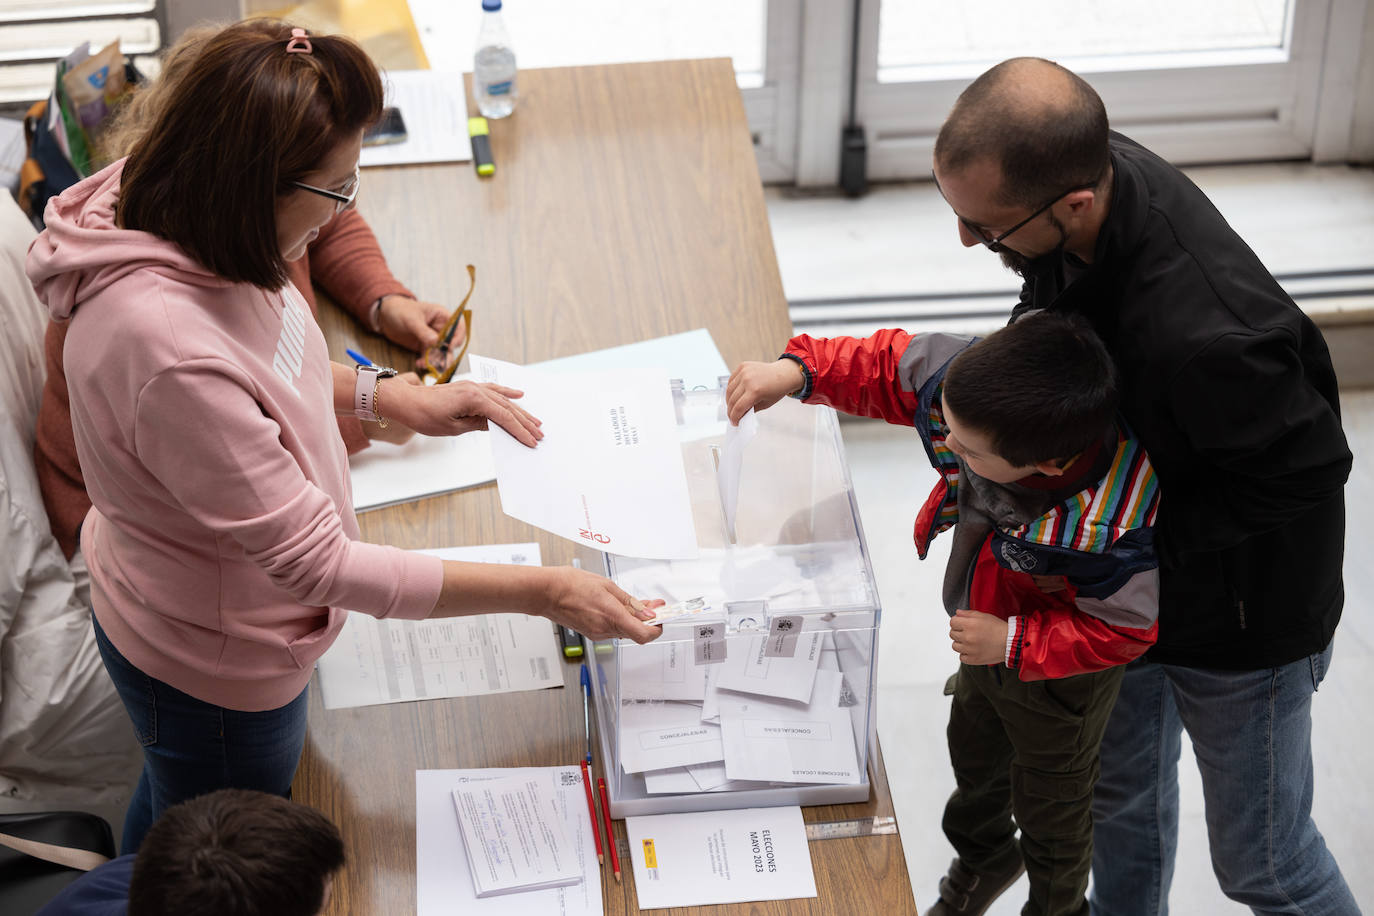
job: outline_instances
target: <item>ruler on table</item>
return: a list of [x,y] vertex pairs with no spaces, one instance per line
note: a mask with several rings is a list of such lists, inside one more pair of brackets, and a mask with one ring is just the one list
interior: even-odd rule
[[898,833],[895,817],[890,816],[878,817],[874,817],[824,822],[806,823],[807,841],[876,835],[893,834]]

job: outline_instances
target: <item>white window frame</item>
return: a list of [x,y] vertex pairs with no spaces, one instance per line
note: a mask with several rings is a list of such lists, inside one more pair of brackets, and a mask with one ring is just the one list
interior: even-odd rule
[[[1284,49],[1159,55],[1150,60],[1133,57],[1129,70],[1116,58],[1059,59],[1092,83],[1104,99],[1114,126],[1177,164],[1309,158],[1330,161],[1374,156],[1369,118],[1360,114],[1374,104],[1368,36],[1374,33],[1374,14],[1365,0],[1293,0]],[[881,83],[876,79],[880,0],[861,0],[857,114],[868,141],[868,178],[876,181],[926,178],[935,136],[959,92],[992,62],[951,68],[915,82]],[[841,131],[847,118],[851,5],[833,0],[788,0],[801,4],[795,182],[801,186],[834,186],[838,175]],[[772,0],[769,13],[771,33],[774,7],[783,3]]]

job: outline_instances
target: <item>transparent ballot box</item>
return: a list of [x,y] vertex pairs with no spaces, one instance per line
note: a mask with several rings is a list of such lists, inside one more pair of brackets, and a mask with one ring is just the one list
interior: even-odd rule
[[663,624],[663,636],[645,647],[619,638],[588,646],[601,751],[613,817],[758,806],[829,804],[867,800],[869,792],[868,760],[875,733],[874,689],[880,607],[834,411],[786,399],[757,415],[758,431],[742,452],[733,531],[727,520],[728,497],[719,468],[731,465],[722,388],[684,392],[675,382],[674,396],[699,556],[683,560],[647,560],[605,554],[606,573],[631,595],[662,599],[688,612]]

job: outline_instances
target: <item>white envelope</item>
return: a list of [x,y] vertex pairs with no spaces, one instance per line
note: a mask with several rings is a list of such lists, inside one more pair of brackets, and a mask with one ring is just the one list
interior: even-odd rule
[[861,781],[849,708],[839,706],[843,676],[837,671],[817,671],[811,704],[806,706],[771,698],[722,693],[720,699],[720,720],[726,770],[730,778],[797,783],[852,784]]
[[619,747],[622,767],[627,774],[721,760],[723,756],[720,726],[700,722],[701,707],[697,704],[670,702],[639,702],[622,704],[620,708]]
[[644,645],[635,645],[626,641],[621,647],[620,694],[622,698],[633,700],[672,700],[701,702],[705,693],[707,667],[694,664],[692,643],[684,640],[660,641]]
[[712,678],[714,688],[791,700],[802,704],[810,701],[821,655],[828,642],[828,630],[802,631],[797,637],[793,657],[769,657],[764,653],[772,637],[754,637],[747,640],[736,640],[730,647],[730,652]]
[[535,448],[526,447],[494,424],[489,429],[503,511],[513,517],[583,545],[620,555],[657,559],[690,558],[699,554],[671,393],[666,371],[637,369],[552,373],[469,355],[475,377],[523,390],[520,406],[541,420],[544,437]]

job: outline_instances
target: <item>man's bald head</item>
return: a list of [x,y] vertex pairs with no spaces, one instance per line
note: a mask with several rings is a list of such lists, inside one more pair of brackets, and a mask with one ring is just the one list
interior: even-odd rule
[[998,165],[1003,179],[997,194],[1000,203],[1035,208],[1072,188],[1086,185],[1104,178],[1108,164],[1108,121],[1104,105],[1094,89],[1074,73],[1050,61],[1037,58],[1015,58],[1000,63],[981,75],[961,93],[937,138],[934,157],[940,172],[957,172],[984,158]]

